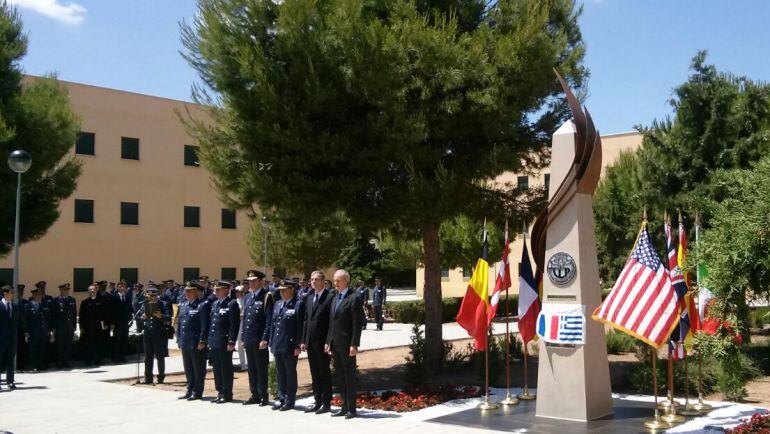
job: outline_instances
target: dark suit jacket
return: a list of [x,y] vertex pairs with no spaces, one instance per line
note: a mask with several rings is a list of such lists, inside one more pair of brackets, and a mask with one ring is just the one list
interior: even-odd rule
[[275,303],[269,333],[269,345],[270,349],[273,354],[285,354],[290,353],[299,348],[300,346],[305,315],[305,304],[296,296],[289,300],[282,300]]
[[322,292],[318,301],[314,303],[315,292],[309,294],[305,299],[306,308],[305,321],[303,333],[302,343],[309,347],[316,349],[322,349],[326,342],[330,323],[331,302],[334,297],[333,291],[325,288]]
[[331,301],[331,306],[330,323],[326,341],[327,345],[343,348],[360,345],[361,327],[362,300],[357,295],[355,289],[349,288],[344,297],[337,307],[339,294],[335,294]]
[[113,297],[112,306],[112,316],[114,320],[114,324],[119,328],[128,328],[128,325],[132,318],[132,313],[133,309],[132,304],[132,300],[128,293],[124,294],[124,301],[121,302],[120,295],[117,291]]
[[2,301],[0,301],[0,348],[3,348],[9,344],[14,349],[16,346],[20,327],[21,317],[21,309],[19,304],[15,302],[11,302],[11,315],[9,316]]

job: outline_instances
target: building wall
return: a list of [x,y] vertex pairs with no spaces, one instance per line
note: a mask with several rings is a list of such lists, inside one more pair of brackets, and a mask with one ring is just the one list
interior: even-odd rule
[[[616,160],[622,151],[632,151],[641,146],[642,136],[636,132],[629,132],[602,136],[602,175],[607,166]],[[470,279],[463,276],[462,268],[448,270],[448,277],[442,277],[442,296],[447,297],[463,297]],[[511,270],[512,286],[509,290],[511,294],[518,294],[518,266],[522,255],[524,235],[518,233],[510,244],[509,262]],[[545,183],[545,175],[550,171],[546,169],[541,172],[534,174],[528,174],[530,187],[541,186]],[[424,286],[424,268],[418,267],[416,271],[416,283],[418,296],[422,297]],[[497,181],[516,183],[519,174],[508,173],[500,176]],[[494,283],[501,262],[492,263],[489,272],[489,281]],[[530,248],[530,260],[534,267],[534,262],[532,258]],[[497,258],[488,258],[491,262]],[[511,238],[515,237],[511,233]]]
[[[236,216],[236,229],[222,229],[221,224],[221,204],[205,170],[201,167],[184,165],[184,145],[193,144],[176,112],[189,110],[202,117],[200,107],[190,103],[79,84],[63,82],[70,94],[71,106],[82,119],[81,131],[95,133],[95,156],[71,154],[83,163],[83,171],[74,194],[60,203],[61,216],[41,239],[22,245],[20,253],[20,282],[29,285],[40,280],[48,281],[48,294],[58,294],[57,286],[62,283],[73,283],[73,268],[93,268],[95,280],[118,281],[120,268],[137,268],[139,281],[172,279],[183,281],[183,267],[200,268],[200,273],[219,278],[223,267],[236,268],[237,277],[243,277],[247,269],[253,268],[245,241],[249,223],[247,216],[239,211]],[[74,199],[94,199],[94,223],[74,223]],[[120,202],[139,202],[139,224],[135,226],[120,225]],[[139,161],[121,159],[121,137],[139,138]],[[184,206],[200,206],[200,228],[183,227]],[[0,268],[13,268],[13,254],[0,259]],[[85,293],[72,294],[81,300]]]

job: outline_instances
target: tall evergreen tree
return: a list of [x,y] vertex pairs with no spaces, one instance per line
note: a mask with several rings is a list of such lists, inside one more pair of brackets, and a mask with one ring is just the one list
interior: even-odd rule
[[582,63],[584,47],[576,20],[580,12],[572,0],[503,0],[487,6],[478,0],[431,1],[355,0],[199,0],[199,10],[193,23],[182,26],[187,59],[201,77],[197,99],[214,105],[211,124],[190,122],[201,145],[202,164],[210,170],[220,188],[245,207],[280,208],[281,213],[311,220],[317,217],[309,209],[341,210],[363,231],[399,227],[423,243],[425,272],[426,342],[429,363],[436,368],[442,355],[440,254],[439,229],[442,223],[462,213],[480,222],[485,216],[500,223],[507,217],[516,228],[532,214],[530,193],[492,181],[504,172],[543,166],[551,132],[569,116],[552,69],[556,68],[578,89],[587,75]]
[[52,77],[31,79],[24,82],[19,64],[27,49],[27,38],[22,32],[22,24],[18,11],[3,1],[0,5],[0,153],[3,157],[4,170],[0,170],[0,214],[0,255],[5,255],[13,248],[17,175],[5,166],[4,160],[13,151],[19,149],[27,151],[33,159],[31,167],[23,176],[21,196],[21,212],[20,243],[40,238],[58,218],[60,201],[73,193],[81,170],[80,163],[68,155],[76,140],[80,122],[75,113],[70,109],[68,94]]

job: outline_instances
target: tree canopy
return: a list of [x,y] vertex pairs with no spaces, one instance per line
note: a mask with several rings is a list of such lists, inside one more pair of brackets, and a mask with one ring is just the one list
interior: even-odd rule
[[202,164],[212,173],[220,190],[240,206],[276,209],[298,222],[317,218],[307,209],[341,210],[359,230],[406,228],[405,235],[423,241],[426,284],[426,343],[431,364],[435,366],[442,352],[439,229],[443,222],[463,214],[479,222],[486,217],[501,224],[507,216],[515,228],[534,213],[533,205],[543,200],[510,185],[492,182],[503,173],[535,169],[547,163],[547,149],[552,131],[569,116],[553,71],[554,67],[577,88],[581,88],[588,73],[582,65],[584,48],[577,22],[580,11],[571,0],[507,0],[488,4],[475,0],[434,1],[302,0],[199,0],[199,10],[193,22],[182,26],[186,57],[202,79],[195,98],[213,105],[213,124],[191,123],[201,147]]
[[[0,6],[0,152],[4,161],[11,152],[18,149],[26,150],[33,159],[30,169],[22,176],[20,243],[40,238],[58,218],[60,201],[74,192],[81,169],[80,164],[67,154],[75,143],[80,123],[79,119],[70,108],[67,92],[51,77],[36,78],[23,83],[22,74],[19,63],[26,53],[28,40],[22,31],[22,24],[17,10],[3,2]],[[0,255],[5,255],[13,248],[17,175],[3,164],[5,169],[0,171],[0,226]]]

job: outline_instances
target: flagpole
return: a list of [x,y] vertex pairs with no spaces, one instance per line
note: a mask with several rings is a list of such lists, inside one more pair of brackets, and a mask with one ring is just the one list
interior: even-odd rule
[[[702,414],[707,414],[714,408],[703,401],[702,380],[702,355],[700,351],[696,350],[698,358],[697,383],[698,391],[698,402],[691,407]],[[699,245],[700,219],[698,213],[696,213],[695,226],[696,250],[700,256]],[[699,267],[696,270],[696,283],[698,290],[698,307],[700,304],[700,296],[701,298],[700,289],[701,289],[700,282],[700,272]],[[700,309],[697,310],[700,317]]]
[[657,367],[656,363],[657,359],[657,348],[653,347],[651,351],[652,359],[653,384],[654,404],[654,418],[644,422],[644,427],[654,432],[671,428],[672,425],[661,418],[658,403],[657,371]]
[[524,385],[522,394],[518,395],[518,399],[521,400],[528,401],[535,400],[536,396],[529,393],[528,388],[528,352],[527,343],[522,340],[524,364]]
[[[486,329],[487,332],[485,336],[485,397],[484,402],[480,403],[477,408],[482,411],[489,411],[498,409],[500,407],[495,403],[490,401],[489,384],[489,343],[491,331],[491,324],[489,324]],[[489,297],[487,296],[485,301],[485,312],[484,319],[487,321],[489,310]],[[484,224],[484,232],[486,237],[486,218]],[[484,289],[488,295],[488,287]],[[490,270],[483,270],[488,273]]]
[[[665,413],[662,417],[663,420],[671,424],[678,424],[684,422],[685,418],[676,412],[682,408],[682,405],[675,400],[674,381],[673,377],[674,365],[674,351],[678,351],[678,347],[676,347],[672,350],[669,344],[668,361],[668,370],[667,374],[668,388],[668,401],[667,405],[664,405]],[[664,219],[669,231],[671,231],[670,215],[666,211]],[[668,251],[669,245],[666,246],[667,258],[670,252]],[[670,234],[670,240],[673,244],[673,234]],[[682,341],[678,340],[676,345],[682,345]],[[669,233],[667,231],[667,242],[669,237]],[[681,321],[681,313],[678,319],[678,321]],[[669,272],[673,271],[670,267]]]
[[[509,305],[509,288],[507,285],[505,289],[506,297],[505,309],[506,313],[506,333],[505,331],[506,339],[506,389],[506,397],[498,403],[502,405],[507,406],[517,405],[519,402],[515,395],[511,395],[510,388],[510,337],[509,324],[510,320]],[[504,241],[508,242],[508,224],[506,220],[506,240]],[[524,238],[523,238],[526,243],[526,235],[523,234]],[[503,258],[504,262],[509,258]],[[520,276],[520,269],[519,274]]]

